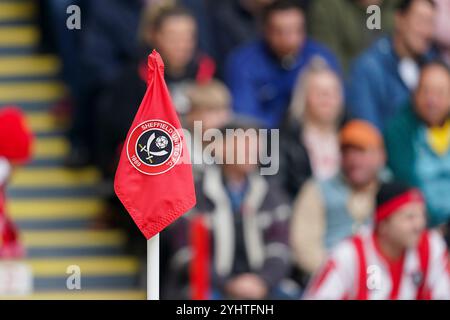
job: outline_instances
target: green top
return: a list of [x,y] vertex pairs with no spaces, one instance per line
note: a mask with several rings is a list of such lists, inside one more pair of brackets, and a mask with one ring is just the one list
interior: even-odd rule
[[327,45],[338,57],[345,71],[348,71],[352,60],[373,43],[376,39],[385,34],[390,34],[393,28],[395,8],[399,0],[384,0],[380,6],[381,12],[381,30],[369,30],[367,27],[367,21],[372,14],[366,14],[366,7],[359,5],[357,0],[313,0],[310,6],[309,13],[309,27],[311,35],[317,40]]
[[450,151],[443,155],[438,155],[430,147],[425,134],[426,127],[413,110],[414,108],[411,101],[388,124],[384,133],[388,159],[388,165],[396,178],[413,186],[420,188],[426,198],[429,222],[429,225],[433,227],[447,222],[450,217],[450,206],[447,199],[447,195],[450,183]]

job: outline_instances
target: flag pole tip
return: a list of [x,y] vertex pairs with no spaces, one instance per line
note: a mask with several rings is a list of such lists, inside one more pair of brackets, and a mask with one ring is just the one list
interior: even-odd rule
[[160,54],[155,50],[154,49],[150,55],[149,54],[148,61],[148,65],[150,69],[151,70],[155,70],[153,69],[158,68],[164,70],[164,63],[162,58]]

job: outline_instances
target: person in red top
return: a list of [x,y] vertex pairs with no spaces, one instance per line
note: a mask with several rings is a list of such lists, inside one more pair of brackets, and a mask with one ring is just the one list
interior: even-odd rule
[[310,283],[305,295],[305,299],[334,299],[371,300],[409,300],[450,299],[449,261],[446,246],[440,234],[436,231],[426,231],[425,205],[421,193],[417,190],[398,182],[393,182],[382,185],[377,195],[377,208],[374,219],[374,227],[362,231],[356,235],[340,244],[332,251],[329,259]]
[[19,164],[29,159],[31,153],[32,135],[25,122],[24,117],[19,109],[11,107],[7,107],[0,110],[0,259],[5,258],[18,258],[24,256],[24,249],[20,243],[17,230],[13,223],[6,215],[6,200],[5,193],[6,185],[11,174],[13,165]]

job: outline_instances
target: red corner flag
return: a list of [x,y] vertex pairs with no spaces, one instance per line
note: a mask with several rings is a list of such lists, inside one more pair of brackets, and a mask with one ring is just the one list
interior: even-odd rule
[[114,186],[117,195],[145,237],[149,239],[161,231],[194,206],[196,202],[192,171],[188,153],[179,121],[164,80],[164,64],[159,54],[155,50],[148,58],[149,71],[147,90],[125,142],[116,174]]

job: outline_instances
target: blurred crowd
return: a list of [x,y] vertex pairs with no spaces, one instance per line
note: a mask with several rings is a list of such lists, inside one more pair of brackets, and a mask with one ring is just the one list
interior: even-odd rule
[[[41,25],[45,34],[41,50],[57,51],[63,62],[63,77],[69,89],[67,97],[55,107],[60,112],[69,112],[73,123],[70,132],[71,151],[65,165],[74,168],[95,164],[103,174],[103,194],[111,203],[107,223],[129,230],[131,247],[143,255],[145,243],[113,195],[112,183],[121,147],[146,89],[147,56],[155,47],[166,61],[165,78],[184,128],[192,129],[195,121],[202,121],[203,129],[267,128],[280,130],[280,169],[277,175],[268,177],[259,176],[257,164],[206,165],[195,168],[197,207],[162,234],[163,298],[192,298],[192,289],[201,277],[192,267],[194,259],[206,256],[208,298],[281,299],[300,299],[310,279],[325,263],[332,248],[359,231],[374,224],[375,212],[387,201],[381,192],[386,184],[397,182],[421,191],[425,203],[418,215],[426,213],[427,222],[411,217],[398,221],[384,217],[378,220],[375,227],[387,249],[414,247],[424,228],[438,230],[441,240],[448,236],[447,226],[450,220],[450,90],[450,0],[430,0],[180,0],[42,0]],[[66,6],[78,3],[82,13],[82,30],[71,31],[65,28]],[[192,227],[200,216],[207,232],[208,245],[194,246],[192,240]],[[381,29],[368,28],[366,8],[379,5]],[[224,156],[231,148],[224,143],[217,157]]]

